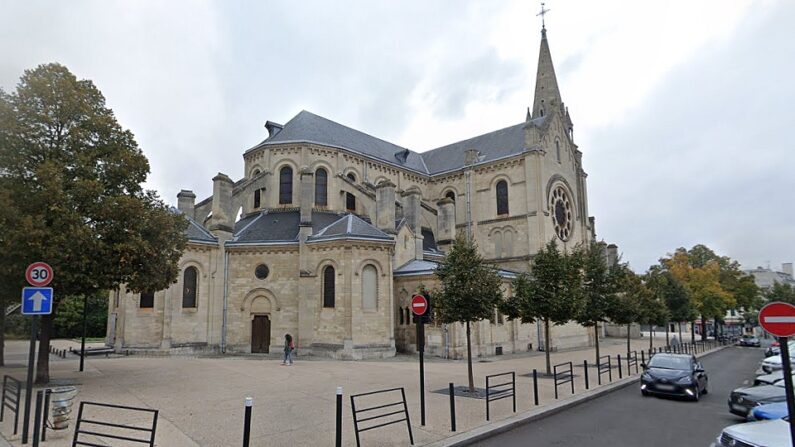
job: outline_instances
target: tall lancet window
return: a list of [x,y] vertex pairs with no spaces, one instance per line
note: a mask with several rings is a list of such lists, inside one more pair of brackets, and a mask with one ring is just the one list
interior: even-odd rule
[[496,195],[497,215],[509,215],[508,187],[508,183],[504,180],[500,180],[496,185]]
[[293,169],[289,166],[283,166],[280,171],[279,192],[279,204],[292,204],[293,179]]
[[327,206],[328,202],[327,194],[328,188],[328,182],[327,171],[323,168],[318,168],[315,174],[315,206]]

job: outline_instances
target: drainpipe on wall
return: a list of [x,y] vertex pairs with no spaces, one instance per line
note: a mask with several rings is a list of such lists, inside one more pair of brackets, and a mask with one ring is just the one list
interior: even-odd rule
[[226,342],[227,324],[228,302],[228,251],[225,251],[224,257],[223,296],[223,313],[222,322],[221,345],[221,353],[226,353]]

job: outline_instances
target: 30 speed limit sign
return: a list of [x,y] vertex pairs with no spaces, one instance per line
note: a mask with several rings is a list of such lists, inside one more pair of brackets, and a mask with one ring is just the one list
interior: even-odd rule
[[25,276],[28,283],[33,286],[38,287],[42,287],[47,285],[53,280],[53,270],[47,263],[41,262],[34,262],[27,267]]

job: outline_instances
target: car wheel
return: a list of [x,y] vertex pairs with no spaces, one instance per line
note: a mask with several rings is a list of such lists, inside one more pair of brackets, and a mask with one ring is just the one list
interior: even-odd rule
[[650,396],[650,393],[648,391],[642,390],[641,391],[642,396],[646,397]]

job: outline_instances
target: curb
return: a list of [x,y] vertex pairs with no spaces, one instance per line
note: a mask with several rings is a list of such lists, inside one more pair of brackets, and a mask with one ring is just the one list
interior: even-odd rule
[[[637,383],[640,376],[635,376],[622,379],[568,398],[556,401],[554,403],[489,424],[425,445],[427,447],[458,447],[471,445],[475,443],[512,430],[521,426],[537,421],[573,407]],[[721,346],[711,351],[695,355],[699,358],[719,352],[730,346]]]

